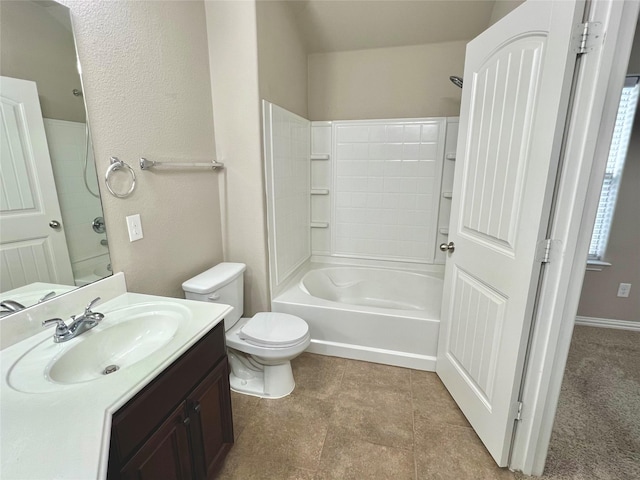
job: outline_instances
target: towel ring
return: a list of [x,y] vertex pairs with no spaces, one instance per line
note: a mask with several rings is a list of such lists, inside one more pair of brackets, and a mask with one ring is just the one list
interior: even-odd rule
[[[109,192],[114,196],[118,198],[125,198],[129,196],[134,190],[136,185],[136,180],[135,173],[131,166],[116,157],[111,157],[110,160],[111,164],[108,168],[106,172],[105,179],[105,184]],[[127,168],[131,176],[131,186],[126,193],[118,193],[113,190],[110,184],[110,175],[115,171],[122,168]]]

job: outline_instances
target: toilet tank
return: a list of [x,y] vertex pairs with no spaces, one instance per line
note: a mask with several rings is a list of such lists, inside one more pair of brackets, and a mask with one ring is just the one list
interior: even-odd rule
[[246,269],[246,265],[241,263],[220,263],[214,267],[186,281],[182,285],[186,299],[231,305],[234,310],[224,318],[225,330],[229,330],[242,317],[243,311],[243,273]]

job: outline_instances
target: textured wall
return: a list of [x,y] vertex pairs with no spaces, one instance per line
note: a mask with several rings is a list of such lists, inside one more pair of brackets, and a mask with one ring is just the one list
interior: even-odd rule
[[[114,271],[124,271],[130,291],[179,297],[183,295],[180,285],[183,281],[222,260],[221,228],[217,173],[210,171],[161,171],[142,172],[137,165],[138,158],[179,161],[210,160],[215,154],[213,122],[204,6],[202,1],[123,2],[99,2],[88,0],[64,0],[72,11],[83,75],[83,83],[94,144],[98,172],[101,178],[109,165],[109,156],[118,156],[134,167],[138,178],[136,192],[124,200],[109,195],[101,181],[101,192]],[[144,239],[133,243],[129,242],[124,216],[136,213],[141,215]],[[124,174],[119,174],[114,187],[126,190],[117,180],[128,180]]]
[[[640,107],[637,110],[622,178],[605,258],[612,265],[600,271],[586,271],[578,311],[578,316],[636,321],[640,321],[640,212],[638,208],[640,202],[640,142]],[[629,74],[640,74],[640,23],[636,28],[634,41],[627,70]],[[619,283],[632,283],[629,299],[616,297]]]
[[492,25],[505,16],[524,2],[524,0],[499,0],[495,2],[491,14],[489,25]]
[[247,1],[205,1],[211,71],[211,88],[213,99],[216,134],[216,147],[219,159],[225,162],[226,168],[220,177],[224,240],[224,256],[227,261],[246,263],[245,284],[245,315],[252,315],[256,312],[270,310],[269,301],[264,170],[262,159],[261,122],[259,98],[256,11],[255,3]]
[[[611,263],[611,267],[603,267],[603,271],[586,271],[578,312],[578,316],[636,321],[640,322],[640,208],[640,132],[640,108],[636,115],[634,126],[617,200],[615,215],[612,224],[605,260]],[[629,298],[620,298],[616,296],[620,282],[633,284]]]
[[32,2],[1,0],[0,5],[0,75],[34,81],[37,85],[40,102],[44,117],[70,121],[83,122],[85,117],[83,99],[72,94],[73,89],[81,89],[81,84],[76,65],[76,55],[73,36],[69,25],[65,25],[50,14],[54,8],[59,13],[60,6],[44,7]]
[[466,41],[435,44],[308,55],[309,75],[309,119],[314,120],[339,120],[405,118],[459,115],[461,90],[449,81],[449,75],[462,75]]
[[307,56],[303,36],[301,35],[291,8],[288,2],[284,1],[256,1],[259,80],[260,98],[268,101],[306,118],[308,114],[307,103]]

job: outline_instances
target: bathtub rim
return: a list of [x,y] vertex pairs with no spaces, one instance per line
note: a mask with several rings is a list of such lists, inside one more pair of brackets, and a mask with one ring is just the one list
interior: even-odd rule
[[338,308],[348,311],[357,312],[368,310],[381,315],[408,317],[418,319],[440,321],[440,318],[432,318],[434,315],[428,315],[425,310],[406,310],[357,305],[337,302],[314,296],[307,291],[302,282],[304,277],[313,270],[319,270],[327,268],[336,268],[346,267],[379,269],[400,271],[407,273],[430,276],[444,280],[444,265],[424,265],[429,268],[420,270],[400,268],[396,265],[380,265],[376,262],[364,264],[360,263],[326,262],[315,261],[311,259],[302,264],[285,284],[278,294],[272,296],[271,303],[282,302],[303,306],[310,304],[303,299],[308,298],[313,298],[313,305],[322,308]]
[[[370,264],[339,262],[320,262],[309,260],[285,283],[285,288],[276,296],[272,297],[272,311],[292,314],[307,318],[312,324],[317,321],[310,318],[316,315],[327,315],[339,311],[360,315],[364,313],[370,313],[379,317],[404,318],[409,321],[417,321],[423,323],[425,328],[432,331],[437,343],[440,321],[439,316],[429,315],[427,311],[415,310],[404,310],[345,304],[328,300],[308,294],[301,287],[301,280],[310,271],[326,268],[343,267],[387,269],[434,276],[441,279],[444,275],[444,265],[430,265],[425,269],[407,269],[392,265],[384,267],[378,264]],[[426,371],[435,371],[436,363],[437,347],[425,354],[341,342],[328,339],[316,338],[312,336],[311,343],[306,352],[370,362]]]

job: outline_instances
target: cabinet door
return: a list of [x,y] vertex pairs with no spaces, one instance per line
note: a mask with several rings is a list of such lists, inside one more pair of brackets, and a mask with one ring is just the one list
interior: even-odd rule
[[191,420],[191,434],[195,473],[198,480],[213,478],[224,457],[233,444],[233,431],[231,405],[229,391],[228,365],[225,358],[201,383],[187,399],[187,406]]
[[140,448],[127,464],[120,470],[120,479],[125,480],[156,480],[160,479],[167,480],[192,480],[192,472],[191,457],[189,448],[188,425],[191,421],[185,414],[185,406],[183,402],[159,428]]

